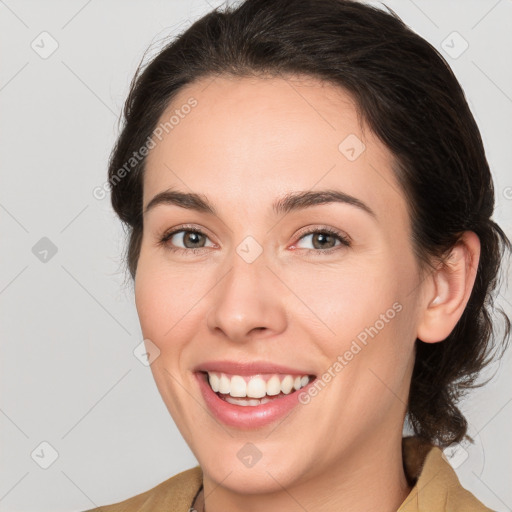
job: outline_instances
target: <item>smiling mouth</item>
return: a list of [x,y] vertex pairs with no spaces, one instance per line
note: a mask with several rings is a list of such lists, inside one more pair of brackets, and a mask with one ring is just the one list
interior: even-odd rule
[[204,371],[205,380],[216,395],[223,400],[234,405],[254,407],[265,404],[296,392],[307,385],[317,377],[312,375],[270,374],[242,375],[235,375],[218,372],[208,371]]

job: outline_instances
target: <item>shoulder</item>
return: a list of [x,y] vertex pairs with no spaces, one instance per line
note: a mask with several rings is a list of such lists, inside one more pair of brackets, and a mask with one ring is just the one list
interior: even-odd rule
[[202,471],[200,466],[195,466],[168,479],[149,490],[120,502],[88,510],[83,512],[161,512],[188,512],[195,496],[202,484]]
[[420,511],[439,512],[493,512],[480,501],[470,492],[462,486],[455,471],[445,457],[442,450],[437,446],[431,445],[427,446],[416,438],[405,438],[403,445],[404,464],[406,471],[415,483],[410,493],[397,512],[416,512]]

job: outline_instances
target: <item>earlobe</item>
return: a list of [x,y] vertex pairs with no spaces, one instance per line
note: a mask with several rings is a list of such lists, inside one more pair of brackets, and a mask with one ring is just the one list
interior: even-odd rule
[[426,305],[423,309],[417,331],[417,338],[427,343],[434,343],[442,341],[448,337],[461,317],[471,294],[476,277],[480,253],[480,242],[478,236],[473,232],[467,231],[462,234],[460,239],[452,249],[448,258],[443,260],[435,271],[429,276],[431,295],[425,299]]

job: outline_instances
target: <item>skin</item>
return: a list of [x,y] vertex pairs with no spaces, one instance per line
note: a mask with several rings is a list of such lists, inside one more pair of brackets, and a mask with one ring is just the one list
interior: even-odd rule
[[[480,244],[473,232],[464,233],[447,264],[423,273],[413,254],[410,220],[405,199],[392,170],[393,156],[368,128],[360,125],[351,95],[339,88],[307,77],[267,78],[236,78],[224,76],[199,80],[182,88],[160,119],[165,120],[192,96],[199,102],[148,154],[144,179],[144,209],[155,195],[170,188],[202,194],[215,206],[217,216],[172,205],[159,205],[144,214],[143,237],[135,282],[135,298],[143,335],[158,347],[160,354],[150,367],[168,410],[203,469],[207,512],[233,511],[332,511],[337,510],[396,511],[410,492],[402,467],[401,440],[417,336],[425,342],[439,342],[449,334],[462,314],[474,282]],[[205,360],[271,361],[322,375],[350,346],[359,333],[376,322],[396,302],[403,307],[307,405],[299,405],[282,422],[251,431],[221,425],[207,410],[192,369]],[[271,202],[292,191],[335,189],[360,199],[375,212],[375,217],[352,205],[333,202],[275,216]],[[331,227],[352,239],[350,248],[331,238],[326,248],[335,247],[330,253],[315,243],[308,229]],[[179,233],[164,245],[159,243],[165,232],[187,223],[206,234],[199,240],[200,252],[191,252],[192,243]],[[250,264],[236,253],[237,246],[250,234],[264,251]],[[365,150],[352,162],[337,147],[351,133],[365,143]],[[249,441],[261,452],[261,459],[251,468],[241,463],[236,453]],[[172,252],[171,247],[182,248],[189,253]]]

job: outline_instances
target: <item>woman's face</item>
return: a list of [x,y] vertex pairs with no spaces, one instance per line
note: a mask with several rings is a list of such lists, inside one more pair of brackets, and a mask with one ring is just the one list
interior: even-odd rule
[[[420,273],[412,250],[410,224],[404,196],[392,172],[392,155],[368,129],[362,132],[351,96],[339,88],[314,80],[217,77],[201,80],[183,88],[161,118],[162,124],[175,116],[166,129],[160,129],[145,163],[143,236],[135,283],[136,304],[144,337],[161,351],[151,366],[159,391],[177,425],[207,476],[241,493],[277,490],[317,476],[335,466],[353,467],[369,453],[373,463],[389,455],[382,447],[400,440],[413,362],[421,289]],[[187,194],[196,194],[210,206],[210,211],[191,199],[182,200]],[[207,369],[213,374],[212,385],[224,392],[221,398],[207,383]],[[293,202],[289,198],[301,194],[314,194],[308,199]],[[264,400],[242,398],[247,389],[253,397],[266,393]],[[178,192],[184,196],[163,196],[163,192]]]

